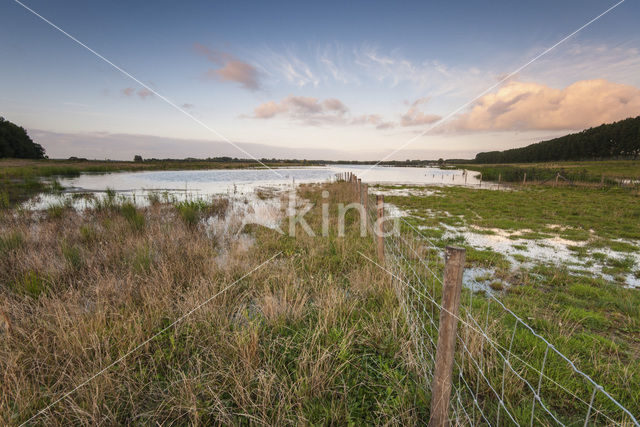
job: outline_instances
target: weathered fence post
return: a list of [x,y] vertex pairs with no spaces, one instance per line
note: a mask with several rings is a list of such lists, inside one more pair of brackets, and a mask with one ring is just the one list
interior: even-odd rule
[[383,195],[377,195],[377,222],[376,233],[377,251],[378,259],[381,263],[384,262],[384,248],[383,233],[384,211],[384,199]]
[[527,174],[525,171],[523,179],[523,185],[526,185]]
[[362,185],[361,180],[359,177],[357,180],[356,191],[357,189],[356,197],[359,198],[360,202],[361,204],[362,202],[362,189],[361,191]]
[[499,174],[498,185],[498,189],[500,188],[501,180],[501,173]]
[[361,203],[363,207],[364,218],[363,219],[366,229],[368,226],[368,193],[368,184],[364,183],[361,188]]
[[555,178],[555,182],[554,187],[557,187],[559,179],[560,174],[559,173],[558,171]]
[[452,387],[452,376],[454,360],[460,298],[465,259],[465,249],[447,246],[445,250],[445,265],[442,300],[442,307],[440,315],[435,367],[432,386],[431,407],[429,427],[442,427],[449,426],[449,410]]

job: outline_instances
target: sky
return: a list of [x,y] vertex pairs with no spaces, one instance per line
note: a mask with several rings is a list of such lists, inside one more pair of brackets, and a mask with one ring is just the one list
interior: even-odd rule
[[44,147],[50,158],[132,159],[137,153],[147,158],[217,157],[298,158],[340,160],[471,158],[476,152],[512,148],[640,114],[640,1],[626,0],[573,35],[567,37],[615,5],[618,1],[457,2],[367,1],[335,2],[163,1],[147,2],[59,0],[3,0],[0,4],[0,115],[26,128],[30,136]]

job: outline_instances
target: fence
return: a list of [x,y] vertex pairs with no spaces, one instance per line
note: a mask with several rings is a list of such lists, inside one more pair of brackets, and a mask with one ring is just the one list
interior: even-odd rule
[[[404,313],[413,345],[413,367],[427,388],[431,388],[431,425],[447,425],[447,420],[454,425],[478,424],[497,425],[640,425],[633,414],[526,322],[502,303],[491,291],[466,276],[463,288],[464,249],[438,247],[410,223],[401,218],[399,231],[382,238],[381,232],[388,232],[383,197],[369,194],[368,187],[353,175],[349,173],[337,175],[338,181],[348,181],[353,187],[354,198],[365,206],[367,226],[373,231],[378,247],[378,260],[370,260],[390,275],[396,295]],[[437,413],[447,401],[444,420],[437,418]]]
[[585,170],[559,170],[543,168],[529,167],[499,166],[501,167],[481,167],[469,169],[469,173],[475,173],[481,187],[485,181],[490,187],[492,182],[498,185],[512,184],[523,185],[542,185],[582,187],[594,187],[598,188],[615,187],[634,189],[640,188],[640,179],[636,176],[626,176],[600,173],[602,174],[589,173]]

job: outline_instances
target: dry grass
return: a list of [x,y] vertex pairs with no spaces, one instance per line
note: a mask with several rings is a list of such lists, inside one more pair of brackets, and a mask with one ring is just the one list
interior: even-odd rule
[[[39,416],[33,423],[46,425],[148,423],[195,424],[418,424],[425,416],[429,402],[411,365],[411,347],[401,312],[385,273],[361,258],[356,250],[375,256],[370,239],[358,237],[357,213],[347,215],[348,236],[310,237],[300,232],[295,240],[259,226],[244,230],[256,239],[249,249],[239,240],[207,237],[201,222],[196,227],[181,220],[175,206],[158,203],[137,212],[145,221],[132,223],[118,208],[80,213],[68,210],[58,217],[26,212],[5,211],[0,218],[0,236],[18,235],[0,250],[0,425],[15,425],[23,422],[66,393],[277,252],[283,254],[224,293]],[[320,201],[320,187],[303,187],[300,193],[312,201]],[[347,185],[333,185],[331,202],[346,198]],[[320,234],[319,204],[306,218]]]

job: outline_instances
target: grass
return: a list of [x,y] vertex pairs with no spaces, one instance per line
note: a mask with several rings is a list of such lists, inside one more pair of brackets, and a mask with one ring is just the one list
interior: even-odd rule
[[584,188],[567,188],[533,187],[521,188],[516,191],[504,191],[482,190],[460,187],[444,187],[437,190],[445,195],[401,197],[403,196],[389,196],[385,199],[405,209],[410,209],[428,225],[431,217],[428,213],[432,211],[437,214],[438,222],[451,225],[450,216],[456,218],[454,225],[464,225],[485,228],[496,228],[509,231],[527,231],[528,237],[535,239],[557,233],[548,225],[555,224],[563,227],[558,233],[564,240],[583,241],[598,236],[604,247],[624,246],[628,249],[636,248],[634,244],[615,242],[619,239],[640,240],[640,227],[636,227],[640,219],[640,194],[617,188],[602,189]]
[[[511,309],[528,322],[580,368],[637,415],[640,411],[640,358],[640,291],[626,288],[616,282],[638,270],[631,254],[637,253],[639,240],[640,194],[617,188],[604,189],[536,186],[519,188],[511,191],[494,191],[455,187],[439,187],[437,196],[386,196],[385,200],[412,214],[407,220],[415,226],[427,226],[424,232],[436,245],[457,244],[467,248],[467,267],[493,268],[494,275],[482,274],[479,279],[494,290],[500,291],[500,299]],[[612,275],[614,280],[608,281],[590,273],[578,274],[571,271],[561,258],[553,265],[539,263],[533,258],[511,256],[518,261],[527,261],[532,266],[515,269],[501,253],[469,245],[464,238],[443,238],[452,217],[456,218],[455,227],[498,229],[506,233],[516,233],[518,239],[529,238],[533,241],[555,235],[575,243],[567,248],[586,260],[590,259],[603,265],[603,273]],[[488,309],[493,323],[493,331],[502,343],[508,348],[514,326],[513,321],[487,302],[486,298],[474,298],[472,308],[478,319],[484,319]],[[525,360],[541,362],[545,347],[516,329],[513,352],[526,356]],[[556,375],[559,382],[588,400],[590,396],[589,388],[575,376],[561,374],[562,360],[556,360],[546,367]],[[521,415],[524,424],[531,412],[526,402],[517,403],[526,390],[510,390],[510,409]],[[571,423],[571,413],[582,411],[582,406],[563,403],[562,418]],[[548,387],[545,391],[552,402],[564,402],[561,390]],[[501,370],[499,365],[488,375],[495,387],[501,388]],[[535,371],[521,363],[517,366],[522,374],[537,382]],[[615,412],[609,401],[601,400],[597,403]],[[620,256],[610,256],[608,250],[620,252]],[[515,249],[527,250],[527,246],[516,245]],[[472,373],[475,368],[470,364],[465,367]],[[538,422],[545,424],[548,420],[541,418]]]
[[[4,250],[0,251],[0,282],[13,284],[0,288],[0,307],[11,322],[10,333],[0,329],[0,362],[5,380],[0,383],[0,425],[18,425],[39,411],[211,296],[221,293],[206,305],[70,395],[34,420],[33,424],[118,424],[134,420],[142,424],[398,424],[415,425],[428,418],[429,392],[415,368],[408,329],[386,274],[360,256],[357,251],[376,256],[370,238],[359,238],[358,216],[352,209],[346,216],[347,236],[337,237],[337,219],[332,219],[329,238],[307,236],[301,229],[295,239],[258,226],[243,230],[254,238],[252,247],[235,240],[218,241],[204,233],[203,224],[183,221],[174,203],[157,203],[143,209],[116,201],[111,209],[91,209],[80,214],[72,210],[57,218],[29,213],[0,213],[0,233]],[[301,187],[300,194],[317,205],[305,218],[320,236],[321,187]],[[337,202],[347,198],[345,184],[331,187],[333,218],[337,218]],[[282,255],[223,292],[219,292],[280,250]],[[209,205],[196,209],[201,215],[210,215]]]
[[[308,236],[300,230],[294,238],[260,226],[240,228],[242,220],[229,213],[224,200],[176,202],[162,197],[142,209],[109,192],[94,201],[93,208],[81,214],[71,209],[58,217],[15,211],[0,212],[0,284],[0,311],[10,319],[11,331],[0,329],[0,365],[7,380],[0,383],[0,424],[19,424],[156,333],[160,335],[44,413],[34,424],[119,424],[134,420],[142,424],[387,424],[418,425],[429,418],[430,387],[423,374],[411,328],[388,274],[358,254],[375,259],[373,239],[360,237],[357,211],[347,211],[345,237],[337,237],[338,203],[354,199],[347,184],[300,186],[299,195],[315,205],[306,218],[317,237]],[[414,224],[428,226],[424,233],[440,245],[448,243],[467,245],[467,266],[492,268],[497,272],[476,277],[501,294],[499,298],[634,413],[640,406],[640,297],[638,292],[598,278],[576,275],[561,266],[540,264],[515,272],[504,254],[469,246],[463,238],[447,240],[439,219],[455,217],[455,224],[528,232],[532,240],[555,232],[574,239],[576,251],[591,243],[611,269],[636,269],[626,258],[610,258],[604,249],[620,242],[618,234],[634,235],[633,196],[617,190],[542,188],[503,192],[440,187],[438,197],[386,197],[388,201],[415,213]],[[535,384],[537,377],[516,355],[540,369],[545,350],[538,340],[482,295],[463,291],[462,301],[480,318],[489,318],[492,337],[507,345],[514,335],[511,364]],[[505,402],[521,424],[529,422],[532,394],[502,369],[504,365],[493,349],[479,346],[479,337],[462,324],[460,331],[475,358],[482,358],[484,372],[498,391],[505,381]],[[542,382],[542,391],[567,424],[585,421],[582,405],[552,383]],[[550,353],[545,371],[551,378],[588,400],[591,390],[566,370],[566,362]],[[469,357],[459,360],[474,388],[478,385],[483,408],[494,417],[498,407],[490,389],[479,381]],[[232,223],[227,236],[207,234],[204,218]],[[321,205],[327,200],[331,211],[328,238],[321,237]],[[163,331],[173,321],[213,295],[218,296],[176,326]],[[278,253],[277,258],[227,289],[254,267]],[[597,407],[612,409],[602,395],[596,396]],[[536,421],[543,425],[550,422],[536,409]],[[587,244],[577,230],[590,229]],[[323,188],[331,191],[329,200],[321,198]],[[238,236],[250,237],[253,244],[248,246]],[[562,227],[549,230],[549,221]]]
[[573,182],[588,184],[600,184],[603,178],[606,185],[618,185],[619,179],[640,179],[640,160],[616,160],[614,161],[553,162],[537,163],[505,164],[488,164],[484,165],[468,164],[460,165],[460,167],[482,173],[483,180],[496,181],[500,178],[504,182],[522,183],[526,172],[528,182],[536,182],[547,181],[554,182],[557,173]]
[[174,202],[175,207],[183,221],[190,227],[195,227],[203,217],[219,217],[224,216],[228,206],[228,199],[222,198],[217,198],[209,201],[202,199],[192,199]]
[[146,220],[144,214],[138,209],[134,203],[130,201],[125,201],[120,207],[121,214],[125,218],[129,225],[132,231],[137,232],[142,231],[146,224]]

